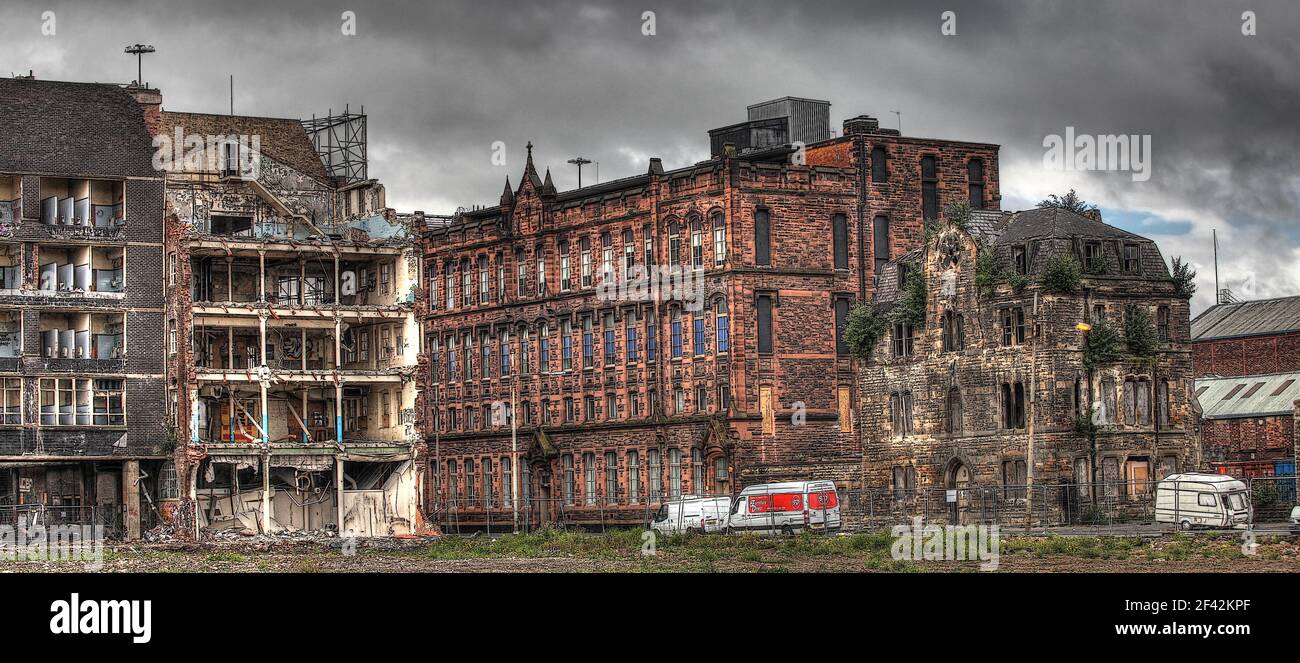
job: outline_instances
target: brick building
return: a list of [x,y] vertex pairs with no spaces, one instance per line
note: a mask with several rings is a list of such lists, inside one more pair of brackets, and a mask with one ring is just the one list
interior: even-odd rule
[[[534,166],[531,145],[519,187],[506,186],[498,205],[461,213],[433,226],[426,237],[424,335],[427,362],[419,375],[430,472],[428,502],[444,519],[469,524],[509,523],[517,497],[524,497],[526,523],[638,520],[662,498],[685,494],[731,494],[745,485],[772,480],[828,477],[843,487],[860,486],[862,456],[853,415],[853,361],[838,334],[852,303],[870,293],[879,255],[893,256],[920,242],[923,215],[946,197],[976,198],[980,207],[997,207],[997,146],[904,138],[881,129],[867,117],[848,121],[842,138],[830,138],[825,117],[792,134],[789,122],[769,117],[774,106],[826,114],[826,102],[786,99],[750,107],[750,122],[712,132],[718,150],[709,160],[668,172],[653,158],[645,174],[560,193]],[[643,298],[635,287],[664,272],[688,282],[687,298],[668,291]],[[788,145],[795,134],[807,138],[803,151]]]
[[[1047,207],[1013,214],[976,212],[966,224],[940,221],[927,244],[883,266],[873,308],[885,326],[862,368],[858,385],[867,481],[871,487],[889,487],[900,500],[924,488],[958,489],[959,506],[975,508],[974,500],[1025,500],[1028,485],[1102,482],[1103,497],[1121,499],[1147,489],[1146,481],[1200,466],[1195,430],[1198,414],[1193,396],[1187,298],[1177,294],[1159,249],[1149,240],[1103,223],[1100,218]],[[1153,343],[1149,353],[1135,357],[1123,331],[1127,321],[1146,319]],[[1083,269],[1073,287],[1045,286],[1043,276],[1072,256]],[[1089,486],[1071,489],[1086,501]],[[1094,351],[1084,351],[1090,333]],[[1102,344],[1108,336],[1119,344]]]
[[167,329],[168,398],[179,446],[176,452],[178,487],[162,505],[182,534],[195,536],[230,528],[266,533],[335,530],[361,536],[403,534],[419,529],[414,407],[419,328],[413,313],[420,268],[415,220],[385,208],[383,186],[364,176],[364,116],[349,114],[304,122],[294,119],[169,112],[161,108],[161,94],[144,103],[161,152],[176,154],[166,169]]
[[1295,439],[1295,402],[1300,396],[1295,384],[1300,377],[1300,297],[1291,297],[1215,304],[1192,320],[1192,342],[1197,394],[1203,407],[1202,436],[1206,464],[1218,472],[1245,478],[1294,475],[1296,458]]
[[0,133],[6,138],[0,150],[0,382],[0,524],[104,524],[107,535],[134,538],[157,521],[157,512],[147,506],[170,484],[169,439],[166,414],[163,351],[163,178],[151,165],[152,153],[145,115],[132,97],[142,90],[115,85],[41,81],[28,78],[0,79]]
[[1200,313],[1192,322],[1192,344],[1196,376],[1245,376],[1300,371],[1300,295],[1271,299],[1217,304]]

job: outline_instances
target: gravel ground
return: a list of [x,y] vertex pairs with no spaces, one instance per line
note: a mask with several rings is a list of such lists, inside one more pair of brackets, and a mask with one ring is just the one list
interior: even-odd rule
[[[315,573],[319,572],[414,573],[481,573],[504,572],[557,573],[654,572],[974,572],[979,562],[895,561],[890,554],[891,540],[886,534],[758,539],[749,537],[685,536],[662,539],[653,555],[642,555],[640,532],[618,534],[550,534],[499,537],[387,540],[360,543],[359,549],[346,551],[339,540],[247,543],[118,545],[106,549],[101,572]],[[1103,537],[1003,537],[998,572],[1300,572],[1300,540],[1284,537],[1261,536],[1254,555],[1243,554],[1239,535]],[[86,567],[78,562],[0,561],[0,572],[86,572]]]

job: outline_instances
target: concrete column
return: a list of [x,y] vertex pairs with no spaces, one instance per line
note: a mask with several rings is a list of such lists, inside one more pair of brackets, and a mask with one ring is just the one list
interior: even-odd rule
[[265,258],[265,250],[259,252],[259,302],[267,303],[266,288]]
[[334,347],[335,364],[334,369],[335,395],[335,421],[336,443],[342,444],[343,440],[343,419],[342,410],[343,390],[340,373],[341,359],[341,320],[336,311],[335,322]]
[[271,505],[270,473],[271,469],[269,448],[263,457],[262,478],[262,527],[263,533],[270,533]]
[[[262,442],[264,446],[269,445],[269,430],[268,383],[266,379],[259,379],[260,403],[260,415],[262,431]],[[262,366],[266,366],[267,346],[267,315],[264,310],[259,316],[259,335],[260,343],[259,358]]]
[[344,536],[343,526],[344,528],[344,462],[342,458],[336,456],[335,479],[336,486],[337,516],[337,521],[338,533],[340,537]]
[[122,478],[123,506],[126,536],[128,541],[138,541],[141,535],[139,486],[140,470],[138,460],[126,460],[123,464]]

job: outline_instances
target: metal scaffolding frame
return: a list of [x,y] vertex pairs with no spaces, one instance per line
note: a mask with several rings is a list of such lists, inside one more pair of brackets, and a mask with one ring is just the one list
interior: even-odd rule
[[348,183],[368,180],[367,133],[367,117],[362,106],[361,113],[351,113],[347,106],[343,114],[335,115],[331,109],[327,116],[301,121],[315,149],[331,176],[344,178]]

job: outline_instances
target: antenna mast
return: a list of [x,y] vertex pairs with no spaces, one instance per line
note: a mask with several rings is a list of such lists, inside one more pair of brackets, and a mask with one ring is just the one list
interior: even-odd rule
[[136,83],[141,87],[145,87],[142,75],[142,56],[149,53],[153,53],[157,50],[151,45],[140,44],[138,43],[125,48],[124,52],[128,54],[134,54],[137,58],[137,63],[138,71]]

